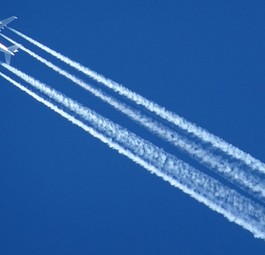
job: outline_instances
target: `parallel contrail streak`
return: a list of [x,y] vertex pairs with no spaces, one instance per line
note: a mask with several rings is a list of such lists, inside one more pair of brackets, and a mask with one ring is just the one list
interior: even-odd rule
[[[145,168],[152,173],[154,173],[199,201],[203,203],[213,210],[222,214],[229,220],[238,224],[253,233],[255,237],[261,238],[265,240],[265,211],[263,207],[244,197],[235,191],[226,187],[212,178],[198,171],[194,168],[139,137],[107,119],[86,108],[55,90],[14,68],[8,69],[24,80],[52,100],[56,102],[56,105],[48,101],[34,93],[0,72],[1,76],[16,86],[36,99],[83,129],[106,144]],[[71,112],[79,116],[89,123],[89,126],[75,117],[70,113],[64,111],[58,107],[58,104],[64,106]],[[8,67],[4,63],[3,67]]]
[[82,80],[69,73],[45,59],[27,48],[6,36],[1,34],[1,36],[8,40],[12,43],[18,45],[24,51],[53,70],[74,82],[105,102],[106,102],[132,119],[145,127],[149,130],[172,144],[178,148],[190,154],[194,158],[211,169],[222,175],[227,179],[237,185],[241,188],[257,196],[263,200],[265,200],[265,186],[260,179],[256,176],[251,175],[234,165],[230,164],[219,156],[217,156],[206,150],[199,145],[187,139],[170,129],[137,111],[132,109],[124,104],[109,96],[97,89],[86,83]]
[[140,105],[144,107],[148,110],[156,114],[171,123],[191,134],[197,137],[203,141],[210,144],[216,148],[239,160],[243,162],[249,167],[262,173],[265,173],[265,164],[252,156],[220,138],[210,133],[206,130],[188,121],[176,114],[167,110],[166,109],[134,92],[119,84],[95,72],[88,68],[83,66],[76,62],[70,59],[42,44],[18,31],[14,29],[8,28],[12,31],[23,38],[50,54],[71,66],[87,75],[98,82],[101,83],[114,91]]

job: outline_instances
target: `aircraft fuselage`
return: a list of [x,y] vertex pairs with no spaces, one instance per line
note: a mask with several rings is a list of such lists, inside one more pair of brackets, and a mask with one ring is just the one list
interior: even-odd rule
[[[14,56],[14,53],[17,52],[19,47],[17,45],[13,45],[9,47],[7,47],[4,45],[0,43],[0,51],[2,51],[3,52],[5,56],[5,60],[8,65],[9,65],[11,60],[11,56]],[[6,27],[7,25],[8,24],[14,20],[18,18],[14,16],[12,16],[8,18],[0,21],[0,31]]]
[[0,51],[5,52],[3,53],[9,54],[14,56],[14,53],[10,51],[9,51],[7,47],[0,43]]

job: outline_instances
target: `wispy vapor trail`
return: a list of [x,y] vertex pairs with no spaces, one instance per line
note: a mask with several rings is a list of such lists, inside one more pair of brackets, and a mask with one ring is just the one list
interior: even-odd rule
[[[40,96],[24,87],[9,77],[0,72],[0,76],[4,78],[45,105],[73,123],[77,125],[115,150],[129,158],[146,169],[162,178],[212,209],[222,214],[229,220],[238,224],[251,232],[257,237],[265,240],[265,212],[264,208],[250,200],[242,196],[237,192],[226,187],[217,181],[198,171],[194,168],[139,137],[107,119],[84,107],[76,102],[53,89],[14,68],[8,69],[24,80],[56,103],[52,103]],[[89,123],[89,125],[73,116],[71,112],[80,117]],[[70,113],[63,110],[59,107],[60,105],[68,109]]]
[[156,114],[171,123],[200,139],[206,143],[210,143],[214,147],[235,158],[243,162],[250,168],[258,171],[265,174],[265,164],[252,156],[220,138],[210,133],[206,130],[188,121],[176,114],[167,110],[163,107],[149,100],[119,84],[95,72],[88,68],[83,66],[76,62],[70,59],[42,44],[18,31],[14,29],[10,28],[9,29],[26,40],[50,54],[71,66],[87,75],[93,79],[109,88],[123,96],[144,107],[148,110]]
[[112,97],[93,87],[87,83],[62,69],[20,44],[6,36],[1,34],[1,36],[8,40],[12,43],[18,45],[24,51],[53,70],[57,72],[102,100],[140,124],[149,130],[188,154],[192,157],[224,177],[231,182],[237,185],[242,189],[247,191],[265,201],[265,186],[259,177],[250,174],[242,169],[239,169],[235,164],[231,164],[219,156],[217,156],[192,141],[187,139],[174,131],[157,122],[137,111],[118,101]]

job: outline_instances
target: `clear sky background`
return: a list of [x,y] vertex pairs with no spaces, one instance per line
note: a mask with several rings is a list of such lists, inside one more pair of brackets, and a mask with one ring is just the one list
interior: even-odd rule
[[[5,81],[0,79],[0,255],[55,254],[180,254],[184,255],[207,254],[265,254],[265,242],[254,238],[252,234],[226,219],[112,150]],[[205,128],[265,162],[265,99],[265,71],[265,1],[229,0],[220,1],[170,0],[164,1],[148,0],[122,1],[114,0],[52,1],[13,0],[2,3],[0,19],[14,15],[19,17],[11,26],[43,43],[118,82]],[[109,107],[20,51],[12,61],[12,65],[71,96],[109,118],[162,146],[166,145]],[[24,42],[9,31],[4,30],[5,34],[20,42]],[[38,49],[25,42],[26,46],[39,53]],[[170,146],[165,148],[178,155]],[[0,37],[0,43],[10,44]],[[1,72],[10,74],[1,66]]]

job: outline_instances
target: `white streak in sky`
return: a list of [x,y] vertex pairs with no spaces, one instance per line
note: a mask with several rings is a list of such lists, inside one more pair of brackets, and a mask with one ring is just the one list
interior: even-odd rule
[[26,40],[69,65],[81,72],[82,72],[98,82],[101,83],[114,91],[136,103],[137,104],[142,106],[171,123],[191,134],[197,137],[206,143],[210,143],[212,146],[237,159],[245,163],[249,167],[254,170],[257,170],[262,173],[265,173],[265,164],[252,156],[220,138],[210,133],[206,130],[200,127],[193,123],[189,122],[183,118],[176,114],[167,110],[163,107],[149,100],[119,84],[109,79],[108,79],[92,70],[70,59],[42,44],[18,31],[14,29],[10,28],[9,29]]
[[[146,169],[162,178],[212,209],[224,215],[228,220],[236,223],[253,233],[255,237],[261,238],[265,240],[265,211],[263,207],[244,197],[235,191],[228,188],[212,178],[198,171],[194,168],[139,137],[107,119],[86,108],[69,98],[42,83],[14,68],[8,68],[8,69],[19,77],[23,79],[35,88],[55,102],[56,104],[52,103],[21,85],[7,76],[0,72],[1,76],[16,86],[76,125],[80,127],[109,146],[132,160]],[[64,106],[71,112],[79,116],[89,123],[89,126],[72,115],[61,109],[58,105]],[[6,68],[9,66],[1,64]]]
[[57,72],[88,91],[121,112],[142,125],[152,132],[171,143],[178,148],[186,152],[201,163],[225,177],[229,181],[237,185],[241,188],[264,200],[265,200],[265,186],[259,177],[251,175],[251,174],[239,168],[234,164],[230,164],[222,158],[206,150],[201,146],[189,140],[170,129],[137,111],[125,105],[108,95],[86,83],[82,80],[78,78],[57,66],[20,44],[6,36],[1,34],[2,37],[14,44],[19,45],[20,49],[21,49],[39,61],[43,63],[53,70]]

